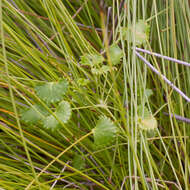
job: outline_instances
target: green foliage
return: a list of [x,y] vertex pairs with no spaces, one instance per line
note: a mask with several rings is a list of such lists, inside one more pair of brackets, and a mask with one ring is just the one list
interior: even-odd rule
[[[22,120],[27,123],[32,124],[36,123],[38,121],[42,121],[43,123],[43,127],[47,129],[51,129],[53,131],[61,127],[59,120],[64,123],[66,123],[70,119],[72,110],[70,105],[68,101],[63,101],[63,97],[65,94],[67,90],[68,86],[68,82],[64,79],[63,79],[58,82],[49,82],[39,86],[36,86],[35,89],[36,92],[39,97],[40,98],[48,104],[48,103],[52,103],[59,102],[58,106],[57,106],[55,111],[54,114],[50,115],[50,114],[43,106],[39,105],[35,105],[22,112],[21,116],[21,120]],[[51,106],[50,109],[54,109]],[[62,100],[61,102],[59,101]],[[55,115],[56,117],[53,116]]]
[[[149,98],[153,95],[153,91],[152,90],[147,88],[148,89],[139,88],[137,92],[138,97],[143,96],[145,97],[145,100],[149,100]],[[145,102],[144,101],[144,103],[145,103]]]
[[112,142],[113,142],[116,136],[118,130],[115,124],[108,118],[104,116],[101,116],[97,123],[95,128],[93,129],[94,141],[95,145],[99,146],[103,146],[108,145]]
[[[1,1],[0,12],[0,26],[1,30],[0,45],[0,139],[0,175],[1,180],[0,187],[4,189],[92,189],[134,189],[189,189],[188,178],[190,174],[188,167],[190,130],[188,124],[176,121],[167,116],[162,117],[162,112],[170,112],[189,117],[190,104],[180,99],[180,95],[172,91],[151,72],[146,70],[131,50],[131,46],[143,46],[148,50],[187,61],[190,59],[190,43],[185,43],[189,38],[190,8],[187,1],[152,1],[148,0],[138,1],[121,1],[105,0],[101,5],[99,1],[90,0],[86,1],[67,0],[45,1],[33,0],[27,1],[17,0]],[[162,73],[180,87],[189,96],[190,82],[189,70],[171,63],[166,64],[158,59],[151,59],[148,54],[146,57],[153,66],[159,66]],[[21,113],[22,122],[20,124],[16,108],[26,104],[29,98],[32,106]],[[64,90],[69,87],[64,83],[55,87],[61,80],[51,84],[43,81],[54,81],[63,76],[70,81],[70,90]],[[106,35],[110,39],[107,53],[103,41]],[[39,82],[34,92],[30,87]],[[39,174],[43,167],[48,172]],[[106,33],[101,27],[105,23]],[[117,135],[117,128],[123,132]],[[151,113],[157,112],[156,119]],[[100,17],[100,11],[106,13]],[[44,126],[50,130],[41,130]],[[71,120],[71,104],[73,108]],[[57,130],[62,126],[65,130]],[[105,56],[108,55],[110,64]],[[138,104],[143,104],[139,109]],[[158,124],[163,127],[158,129]],[[59,159],[55,158],[61,154]],[[97,116],[101,116],[98,121]],[[64,163],[68,163],[67,168]]]
[[90,81],[88,79],[80,78],[77,80],[78,85],[81,86],[86,86]]
[[145,21],[141,20],[139,20],[135,25],[135,27],[132,26],[134,25],[130,25],[126,28],[127,27],[122,28],[122,33],[124,37],[125,40],[127,40],[132,43],[133,41],[133,35],[135,35],[135,41],[136,45],[141,45],[146,43],[149,39],[150,27]]
[[153,91],[150,89],[145,89],[145,94],[147,98],[148,98],[153,95]]
[[[70,119],[71,115],[71,111],[72,111],[69,103],[65,101],[61,101],[63,102],[60,102],[55,112],[54,113],[59,120],[64,123],[68,123],[66,122]],[[45,128],[53,130],[57,129],[61,126],[58,120],[52,115],[51,115],[46,118],[45,117],[43,124],[44,122],[44,128]]]
[[145,117],[145,118],[150,116],[150,113],[146,106],[139,105],[137,109],[138,116],[141,117]]
[[140,129],[145,130],[152,130],[157,128],[158,127],[157,120],[155,118],[148,110],[145,106],[143,107],[144,106],[139,106],[138,109],[138,124]]
[[117,44],[112,44],[109,48],[109,54],[111,61],[112,64],[115,65],[119,64],[120,62],[120,60],[123,56],[123,52]]
[[85,159],[83,158],[84,157],[78,154],[75,154],[75,156],[73,160],[73,167],[79,170],[83,170],[85,167]]
[[102,63],[103,63],[104,59],[104,57],[102,55],[98,54],[86,54],[82,56],[81,55],[81,59],[80,64],[83,65],[89,66],[91,67],[96,66]]
[[[111,65],[103,65],[103,63],[105,60],[103,56],[102,55],[94,54],[86,54],[82,56],[81,55],[81,59],[80,63],[81,65],[90,66],[92,74],[99,75],[105,74],[109,72],[113,69],[117,69],[114,67],[109,66]],[[121,59],[123,55],[123,53],[122,51],[117,44],[113,43],[109,48],[109,54],[111,62],[113,66],[119,64]],[[84,80],[79,79],[79,84],[80,82],[81,86],[85,84],[83,83],[86,83],[86,80],[82,79]]]
[[87,106],[88,104],[88,102],[83,93],[81,93],[75,90],[73,90],[72,99],[72,101],[83,106]]
[[103,67],[97,68],[93,68],[91,69],[92,73],[96,75],[100,75],[105,74],[110,71],[110,66],[106,65],[101,66]]
[[157,120],[152,116],[147,117],[142,119],[143,118],[139,118],[139,127],[143,130],[152,130],[157,128]]
[[67,91],[68,87],[68,82],[64,79],[61,80],[57,82],[46,82],[45,84],[38,86],[35,87],[36,94],[40,97],[39,98],[46,102],[47,104],[54,103],[61,101],[63,98],[63,97]]
[[26,123],[30,124],[34,124],[39,121],[43,120],[44,118],[45,117],[50,114],[48,112],[42,105],[33,105],[33,106],[27,109],[21,110],[21,120],[25,122]]
[[61,101],[63,102],[60,102],[56,110],[56,114],[59,119],[64,123],[67,123],[68,119],[69,120],[71,116],[71,108],[70,103],[66,101]]

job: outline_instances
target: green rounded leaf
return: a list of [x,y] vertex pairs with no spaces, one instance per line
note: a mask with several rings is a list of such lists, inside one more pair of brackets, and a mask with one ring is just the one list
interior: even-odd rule
[[[60,102],[55,112],[54,113],[59,120],[64,123],[68,123],[66,122],[70,119],[71,115],[71,110],[72,112],[70,104],[66,101],[61,101],[63,102]],[[60,128],[58,127],[62,127],[61,126],[58,120],[52,115],[44,119],[44,124],[43,126],[48,129],[54,130]]]
[[110,66],[104,65],[102,67],[98,68],[93,68],[91,69],[92,73],[96,75],[100,75],[106,73],[110,71]]
[[52,131],[59,128],[60,127],[61,127],[59,124],[59,123],[56,118],[52,115],[49,116],[44,119],[44,125],[43,123],[44,128],[51,129]]
[[150,89],[145,89],[145,94],[147,97],[148,98],[153,95],[153,91]]
[[84,160],[83,156],[76,154],[73,160],[73,167],[77,169],[78,170],[83,170],[85,167],[85,158]]
[[120,60],[123,56],[123,52],[117,44],[114,44],[110,46],[109,50],[109,54],[111,61],[113,65],[116,65],[120,63]]
[[63,97],[65,94],[68,88],[68,82],[64,79],[57,82],[48,82],[42,85],[38,86],[35,87],[36,94],[37,94],[39,98],[46,102],[47,104],[51,103],[55,103],[58,102],[63,99]]
[[138,109],[138,124],[140,129],[145,130],[153,130],[157,128],[158,126],[157,121],[153,115],[149,112],[147,108],[142,106],[139,106]]
[[60,102],[57,108],[56,113],[57,117],[64,123],[68,123],[66,122],[70,119],[72,110],[71,111],[71,107],[69,103],[70,102],[65,101],[61,101],[63,102]]
[[143,130],[152,130],[157,128],[157,121],[153,116],[149,116],[151,117],[140,119],[139,122],[139,127]]
[[114,138],[115,139],[117,131],[117,128],[112,121],[108,118],[104,116],[102,116],[98,121],[95,128],[93,129],[94,141],[95,145],[100,146],[108,145],[109,143],[113,142]]
[[133,41],[133,35],[135,35],[135,41],[136,45],[140,45],[146,43],[149,39],[149,35],[150,27],[145,21],[141,20],[139,20],[135,25],[135,27],[133,27],[133,25],[128,26],[127,28],[125,27],[122,29],[122,33],[125,39],[132,43]]
[[89,66],[94,67],[92,66],[98,65],[102,63],[103,63],[104,59],[105,58],[101,55],[97,54],[86,54],[82,56],[81,55],[81,59],[80,64],[83,65]]
[[39,121],[44,119],[44,116],[45,118],[48,114],[49,116],[49,113],[43,106],[39,105],[33,105],[33,106],[27,109],[21,111],[21,120],[25,122],[26,123],[33,124]]
[[143,118],[147,118],[151,116],[151,114],[147,108],[148,107],[142,106],[144,105],[139,105],[137,109],[137,113],[139,117]]

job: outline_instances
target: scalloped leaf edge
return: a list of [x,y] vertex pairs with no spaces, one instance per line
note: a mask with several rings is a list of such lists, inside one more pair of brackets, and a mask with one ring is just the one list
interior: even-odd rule
[[[72,110],[69,102],[65,101],[61,101],[63,102],[60,102],[55,112],[54,113],[59,120],[65,124],[68,122],[71,116],[72,112]],[[43,126],[44,128],[54,130],[58,129],[62,126],[61,125],[58,120],[53,116],[55,115],[51,115],[49,116],[44,119]]]

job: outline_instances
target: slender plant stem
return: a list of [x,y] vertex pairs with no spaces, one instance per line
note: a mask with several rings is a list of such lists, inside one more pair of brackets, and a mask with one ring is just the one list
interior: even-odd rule
[[138,51],[149,54],[150,55],[154,55],[154,56],[162,58],[170,61],[175,62],[179,64],[180,64],[190,67],[190,63],[183,61],[173,58],[166,56],[153,52],[140,48],[137,48],[136,46],[135,50]]
[[151,70],[161,77],[162,77],[163,80],[171,87],[177,92],[185,99],[189,102],[190,102],[190,98],[186,95],[178,88],[169,80],[163,75],[154,67],[142,56],[136,51],[135,50],[136,55],[148,66]]
[[186,118],[176,114],[171,114],[164,112],[164,115],[168,115],[167,116],[171,115],[171,117],[174,117],[176,119],[186,123],[190,123],[190,119],[188,118]]

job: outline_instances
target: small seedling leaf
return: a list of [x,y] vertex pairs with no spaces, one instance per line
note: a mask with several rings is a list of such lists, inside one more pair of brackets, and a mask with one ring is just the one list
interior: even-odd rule
[[139,121],[139,127],[143,130],[152,130],[157,128],[157,120],[152,116],[148,118],[144,118],[140,120]]
[[109,54],[111,61],[112,64],[115,65],[119,64],[120,62],[120,60],[123,56],[123,52],[117,44],[114,44],[110,46],[109,50]]
[[[61,101],[63,102],[60,102],[55,112],[54,113],[59,120],[64,123],[67,123],[68,119],[69,120],[71,116],[71,107],[69,103],[65,101]],[[61,126],[58,120],[52,115],[44,119],[44,128],[50,129],[53,130],[57,129]]]
[[150,117],[151,113],[149,111],[146,106],[141,105],[139,106],[138,106],[137,110],[138,116],[142,118],[146,118]]
[[65,101],[61,101],[63,102],[60,102],[57,108],[56,113],[56,114],[60,120],[64,123],[68,123],[66,122],[70,119],[72,110],[71,111],[71,107],[69,103],[70,102]]
[[145,89],[145,93],[147,97],[148,98],[153,95],[153,91],[150,89]]
[[42,85],[38,86],[35,87],[36,94],[37,94],[39,98],[46,102],[47,104],[54,103],[61,101],[66,92],[68,88],[68,82],[64,79],[61,80],[57,82],[48,82]]
[[34,105],[29,108],[25,110],[22,110],[21,113],[21,120],[25,122],[26,123],[33,124],[39,121],[44,119],[44,116],[45,118],[48,114],[49,116],[49,113],[43,106],[39,105]]
[[50,129],[53,131],[56,129],[57,129],[60,127],[59,123],[56,118],[52,115],[49,116],[44,119],[43,125],[45,127],[43,128]]
[[100,146],[104,146],[109,144],[114,141],[115,137],[116,137],[117,129],[117,128],[113,122],[108,118],[104,116],[102,116],[98,121],[95,128],[93,129],[94,141],[95,145]]
[[101,55],[97,54],[86,54],[82,56],[81,55],[81,59],[80,63],[81,65],[90,66],[92,67],[100,64],[103,63],[104,59],[105,58]]
[[102,67],[98,68],[92,68],[91,70],[93,74],[97,75],[101,75],[106,73],[110,71],[110,66],[104,65]]
[[145,21],[141,20],[139,20],[136,24],[134,28],[133,25],[130,25],[126,28],[125,26],[122,30],[122,33],[125,39],[132,43],[133,41],[133,35],[135,35],[135,41],[136,45],[141,45],[147,42],[149,38],[150,27]]
[[138,108],[138,120],[139,128],[143,130],[153,130],[157,128],[158,126],[157,121],[154,116],[150,113],[146,107],[140,106]]

